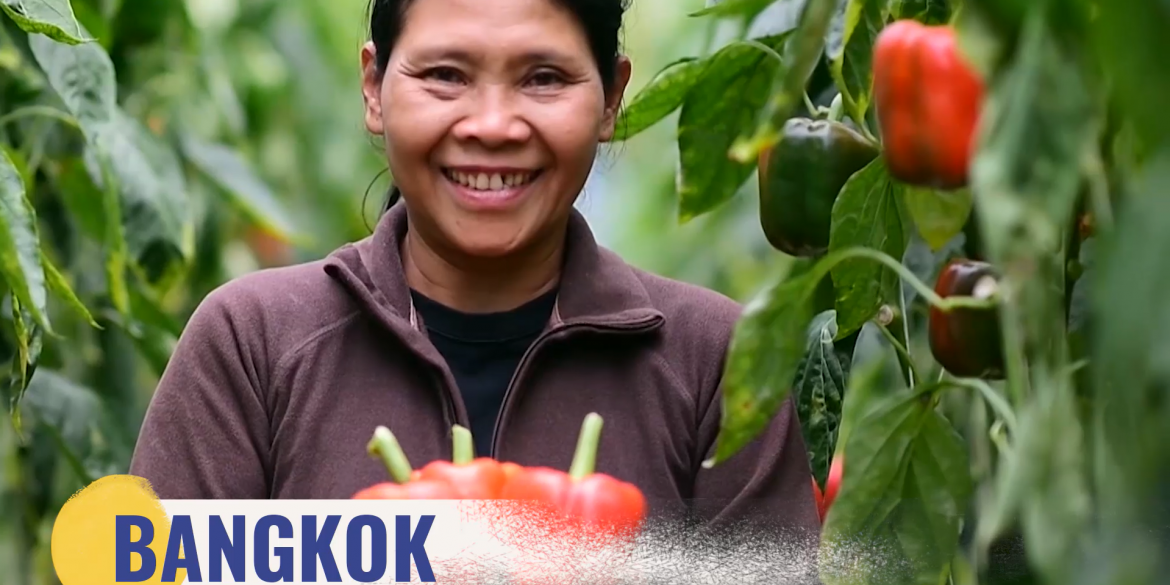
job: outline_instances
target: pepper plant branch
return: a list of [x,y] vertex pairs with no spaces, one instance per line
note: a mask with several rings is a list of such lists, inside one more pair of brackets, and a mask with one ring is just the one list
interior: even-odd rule
[[902,327],[902,340],[906,347],[907,352],[906,358],[910,365],[912,378],[910,384],[913,387],[922,377],[914,367],[914,363],[908,351],[910,341],[910,335],[908,321],[909,316],[906,307],[904,290],[900,283],[899,288],[899,306],[900,320]]
[[877,261],[897,273],[904,281],[912,286],[918,294],[929,302],[933,306],[944,312],[949,312],[955,309],[962,308],[991,309],[997,306],[1000,295],[998,292],[985,299],[980,299],[968,296],[953,296],[944,299],[927,286],[907,268],[884,252],[861,246],[857,246],[833,252],[823,258],[822,262],[831,267],[845,260],[853,258],[865,258]]
[[579,480],[592,474],[595,469],[597,453],[603,421],[599,414],[590,413],[584,419],[569,473],[573,480]]
[[808,111],[810,116],[816,116],[819,109],[815,106],[806,90],[805,92],[802,92],[802,96],[805,106]]
[[742,41],[738,41],[732,44],[742,44],[755,47],[777,60],[777,62],[783,65],[784,61],[783,57],[776,51],[770,47],[758,41],[752,40],[746,40]]
[[1003,421],[1009,432],[1015,437],[1017,426],[1016,418],[1011,406],[1006,399],[992,388],[985,381],[975,378],[951,378],[940,382],[944,386],[949,386],[974,390],[979,393],[987,404],[995,411],[998,418]]
[[367,446],[367,452],[381,459],[387,468],[392,478],[396,483],[404,484],[409,482],[412,470],[411,466],[403,450],[391,431],[386,426],[378,426]]
[[1090,151],[1083,159],[1082,166],[1089,183],[1089,201],[1092,211],[1095,233],[1111,233],[1113,226],[1113,220],[1108,183],[1100,155],[1095,151]]
[[885,324],[875,323],[884,336],[894,347],[898,354],[903,370],[903,374],[906,379],[908,386],[912,388],[916,385],[916,380],[922,379],[906,347],[901,340],[896,337]]
[[0,125],[5,125],[24,118],[29,117],[38,116],[52,118],[56,119],[76,129],[80,130],[80,126],[77,120],[69,114],[53,107],[40,105],[32,105],[18,108],[0,117]]

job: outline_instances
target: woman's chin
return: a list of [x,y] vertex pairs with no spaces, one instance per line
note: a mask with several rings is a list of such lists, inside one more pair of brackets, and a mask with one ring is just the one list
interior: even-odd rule
[[518,230],[512,230],[511,233],[501,234],[497,237],[493,237],[489,234],[479,234],[474,237],[467,237],[471,234],[460,234],[455,241],[457,247],[464,255],[480,258],[496,258],[505,257],[515,253],[521,248],[523,243],[518,236]]

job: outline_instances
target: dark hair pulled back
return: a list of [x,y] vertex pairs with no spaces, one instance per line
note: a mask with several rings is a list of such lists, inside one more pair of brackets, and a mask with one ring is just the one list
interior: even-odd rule
[[[616,81],[616,70],[620,47],[619,37],[623,16],[630,0],[550,0],[571,12],[582,27],[588,41],[602,81],[604,89],[608,92]],[[376,49],[376,63],[379,74],[383,73],[389,61],[392,50],[401,34],[407,11],[414,0],[370,0],[370,37]],[[398,202],[401,196],[399,188],[392,184],[383,207],[383,213]]]

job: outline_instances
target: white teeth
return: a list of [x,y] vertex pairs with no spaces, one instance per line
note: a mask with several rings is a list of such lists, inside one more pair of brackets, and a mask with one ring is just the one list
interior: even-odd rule
[[448,178],[461,185],[478,190],[500,190],[511,187],[523,185],[530,181],[533,175],[532,173],[515,173],[503,174],[497,173],[489,174],[485,173],[469,174],[454,170],[446,172]]

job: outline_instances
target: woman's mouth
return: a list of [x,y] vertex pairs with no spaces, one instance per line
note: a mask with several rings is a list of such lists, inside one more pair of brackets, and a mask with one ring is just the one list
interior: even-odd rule
[[541,174],[541,170],[529,171],[514,171],[464,170],[456,168],[442,168],[442,175],[453,184],[455,192],[469,205],[479,208],[499,208],[509,205],[518,199]]

